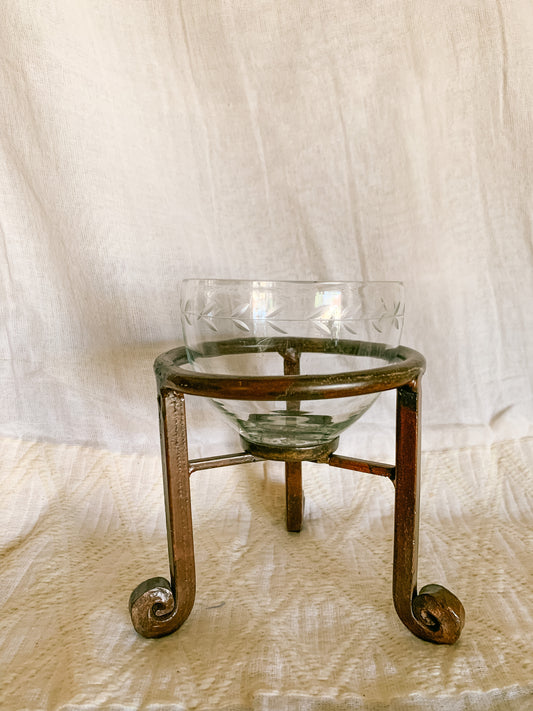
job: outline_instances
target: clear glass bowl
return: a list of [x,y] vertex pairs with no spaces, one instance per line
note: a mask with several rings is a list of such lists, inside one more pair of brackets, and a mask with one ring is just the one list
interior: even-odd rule
[[[399,345],[404,315],[403,285],[399,282],[326,282],[189,279],[182,283],[180,304],[184,338],[189,362],[194,370],[205,374],[270,377],[294,373],[324,376],[379,367],[392,363],[391,349]],[[366,412],[379,395],[372,394],[352,397],[298,401],[212,400],[216,407],[247,441],[274,447],[310,447],[331,441]],[[358,342],[357,355],[347,355],[342,344]],[[298,367],[290,356],[296,347],[301,352]],[[238,344],[239,353],[228,354],[228,342]]]

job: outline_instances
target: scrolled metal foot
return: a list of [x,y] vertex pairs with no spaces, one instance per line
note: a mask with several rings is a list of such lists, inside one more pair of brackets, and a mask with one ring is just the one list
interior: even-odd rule
[[435,584],[431,584],[423,587],[413,600],[412,605],[412,612],[418,623],[423,626],[423,635],[419,629],[411,630],[418,636],[429,641],[440,644],[452,644],[456,642],[460,635],[465,622],[465,610],[460,600],[451,592],[442,586]]
[[171,584],[163,577],[151,578],[140,584],[130,596],[129,607],[133,626],[140,635],[149,638],[159,637],[170,634],[180,627],[188,617],[193,607],[195,596],[195,573],[187,446],[184,395],[161,389],[159,398],[163,472],[170,574]]
[[397,424],[397,451],[395,473],[395,524],[393,590],[394,604],[400,620],[415,635],[424,640],[440,644],[453,644],[460,636],[465,620],[465,611],[459,599],[447,589],[439,585],[427,585],[417,592],[419,501],[420,442],[418,435],[419,401],[419,384],[414,382],[398,389]]
[[164,636],[172,633],[185,621],[182,616],[177,615],[178,610],[171,586],[165,578],[156,577],[145,581],[135,588],[130,597],[129,608],[132,622],[135,629],[139,634],[147,638],[154,638]]

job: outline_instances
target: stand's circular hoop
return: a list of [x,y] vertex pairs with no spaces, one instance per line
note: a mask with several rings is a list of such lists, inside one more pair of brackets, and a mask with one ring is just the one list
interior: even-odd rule
[[251,376],[200,373],[181,367],[188,363],[186,347],[175,348],[163,354],[156,359],[154,366],[160,388],[166,388],[187,394],[211,398],[266,401],[271,400],[305,400],[328,399],[369,394],[398,388],[417,379],[425,371],[425,358],[418,352],[404,346],[389,348],[383,344],[351,340],[340,340],[281,338],[269,338],[267,344],[251,338],[204,343],[202,357],[260,352],[278,352],[282,355],[293,353],[330,353],[383,359],[387,364],[376,368],[323,375],[314,374],[309,375]]

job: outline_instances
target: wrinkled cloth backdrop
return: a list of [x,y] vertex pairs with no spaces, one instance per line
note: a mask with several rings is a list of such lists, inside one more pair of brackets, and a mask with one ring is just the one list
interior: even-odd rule
[[[0,217],[2,508],[0,512],[2,597],[3,709],[229,709],[446,708],[531,708],[533,683],[531,438],[533,434],[533,5],[526,0],[475,2],[275,0],[138,0],[4,0],[0,25]],[[188,625],[168,640],[147,643],[132,632],[125,607],[130,589],[145,577],[166,573],[153,358],[181,341],[178,300],[179,280],[196,276],[275,279],[403,280],[407,292],[403,342],[425,353],[423,436],[425,474],[422,560],[427,571],[461,595],[470,616],[463,638],[454,649],[440,649],[411,638],[394,617],[390,595],[392,497],[372,481],[316,471],[308,485],[309,528],[295,541],[261,514],[281,502],[278,465],[235,468],[221,475],[199,474],[193,486],[201,597]],[[392,456],[393,399],[386,396],[342,438],[340,451],[376,459]],[[236,435],[201,401],[188,402],[190,453],[195,458],[239,449]],[[312,556],[329,541],[336,566],[312,584]],[[353,572],[353,588],[343,588],[348,569]],[[343,533],[325,505],[342,517]],[[222,593],[215,568],[229,582]]]

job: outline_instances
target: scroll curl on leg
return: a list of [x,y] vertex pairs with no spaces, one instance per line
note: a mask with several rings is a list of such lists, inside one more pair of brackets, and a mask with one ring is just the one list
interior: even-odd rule
[[426,585],[417,593],[419,501],[420,442],[418,432],[418,421],[420,413],[420,385],[416,381],[398,389],[397,418],[397,437],[395,479],[395,526],[394,549],[393,593],[395,607],[401,621],[416,636],[427,641],[442,644],[453,644],[459,637],[465,621],[465,611],[459,599],[452,593],[440,585]]
[[133,625],[136,631],[141,635],[148,638],[160,637],[174,632],[184,620],[178,618],[174,594],[168,581],[160,576],[142,582],[132,593],[129,602],[129,609]]
[[193,607],[195,595],[195,575],[194,552],[190,495],[184,396],[180,393],[162,390],[159,397],[163,474],[170,573],[171,584],[165,578],[159,577],[149,579],[137,586],[130,597],[129,606],[133,626],[139,634],[147,638],[159,637],[172,633],[182,625],[188,617]]
[[451,592],[442,586],[435,584],[431,584],[423,587],[413,600],[412,605],[413,614],[418,623],[422,625],[426,631],[428,641],[444,644],[453,644],[458,640],[465,622],[465,610],[460,600]]

